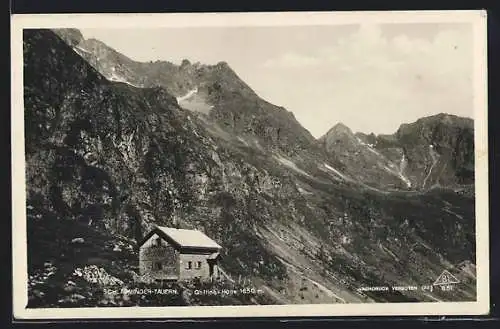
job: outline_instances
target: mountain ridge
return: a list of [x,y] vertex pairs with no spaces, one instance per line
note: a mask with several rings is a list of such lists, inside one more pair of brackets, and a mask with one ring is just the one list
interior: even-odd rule
[[[214,64],[202,64],[198,62],[193,64],[189,59],[183,59],[179,65],[177,65],[167,60],[145,61],[136,61],[131,59],[105,43],[95,38],[84,39],[83,34],[77,29],[65,28],[63,29],[52,29],[53,31],[72,47],[78,46],[79,44],[87,42],[94,43],[106,48],[106,51],[110,51],[124,58],[128,61],[138,64],[149,64],[154,63],[163,64],[167,64],[178,69],[193,67],[216,67],[228,69],[231,74],[235,76],[239,82],[244,84],[246,89],[253,93],[255,93],[236,73],[224,59]],[[395,134],[405,126],[429,120],[452,118],[455,122],[459,122],[462,119],[473,122],[473,118],[461,116],[443,112],[429,115],[419,118],[412,122],[403,123],[391,134]],[[357,134],[370,135],[374,133],[363,132],[359,131],[354,133]],[[335,125],[341,125],[349,129],[351,128],[340,122]],[[317,138],[318,140],[324,137],[328,132]],[[285,109],[283,107],[269,104],[278,107],[276,108]],[[380,133],[378,136],[389,135]],[[83,56],[87,61],[88,59],[84,54]],[[293,116],[294,118],[293,112],[289,112]],[[329,129],[330,131],[333,127]]]
[[[298,148],[303,149],[311,146],[315,140],[308,130],[301,126],[291,113],[260,98],[234,71],[226,62],[221,61],[214,65],[192,64],[185,63],[178,66],[167,61],[145,62],[137,62],[120,53],[100,41],[96,43],[81,38],[77,46],[71,41],[70,46],[81,56],[108,79],[118,81],[125,82],[137,87],[149,87],[158,85],[163,87],[171,94],[182,99],[180,106],[191,111],[198,115],[206,115],[218,124],[242,134],[251,134],[272,147],[277,148],[288,153],[295,152],[289,146],[296,142]],[[76,32],[72,30],[57,29],[53,31],[66,41],[75,39]]]

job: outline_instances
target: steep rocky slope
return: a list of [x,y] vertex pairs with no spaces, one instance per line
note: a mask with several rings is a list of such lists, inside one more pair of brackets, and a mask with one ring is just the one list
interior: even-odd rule
[[388,189],[396,189],[411,190],[413,187],[412,183],[406,175],[405,168],[406,162],[402,154],[397,161],[386,157],[378,150],[367,139],[362,139],[353,133],[351,129],[340,123],[333,127],[323,136],[318,141],[329,155],[333,157],[339,158],[347,173],[370,186],[381,187]]
[[[329,157],[287,111],[255,98],[245,85],[227,77],[233,74],[226,64],[215,66],[211,82],[222,86],[214,95],[214,109],[220,106],[220,112],[199,115],[181,106],[183,101],[162,87],[154,86],[141,88],[107,79],[51,30],[24,30],[24,80],[28,245],[28,256],[30,306],[134,305],[260,303],[315,303],[432,300],[475,300],[474,198],[438,188],[425,193],[399,191],[390,192],[371,189],[352,178],[337,158]],[[185,298],[143,302],[136,300],[109,301],[103,297],[101,283],[83,280],[82,268],[105,277],[109,274],[107,281],[133,285],[137,264],[136,243],[153,224],[171,225],[175,218],[182,227],[201,229],[223,246],[221,265],[230,282],[245,278],[245,285],[261,288],[265,296],[195,301]],[[430,285],[444,268],[461,279],[453,291],[358,292],[359,287],[378,285]],[[263,132],[251,124],[253,131],[245,132],[242,124],[254,115],[257,122],[264,122]],[[224,126],[225,112],[229,117],[241,112],[244,117]],[[97,291],[95,295],[84,295],[84,291]]]

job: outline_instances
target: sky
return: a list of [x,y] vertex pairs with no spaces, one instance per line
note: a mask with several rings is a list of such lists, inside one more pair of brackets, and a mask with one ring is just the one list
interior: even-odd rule
[[471,24],[402,23],[376,24],[305,26],[177,28],[145,29],[81,29],[85,39],[94,38],[102,41],[132,59],[139,61],[167,60],[178,64],[184,59],[211,65],[224,60],[259,96],[272,103],[293,112],[297,120],[316,137],[320,137],[339,121],[348,126],[355,132],[382,134],[393,134],[402,123],[412,122],[419,118],[443,112],[473,118],[472,76],[473,70],[473,37]]

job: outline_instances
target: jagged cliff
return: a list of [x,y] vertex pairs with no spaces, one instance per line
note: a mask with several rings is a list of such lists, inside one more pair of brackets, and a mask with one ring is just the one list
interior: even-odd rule
[[[462,270],[465,261],[474,269],[475,255],[474,230],[474,199],[447,189],[435,189],[425,193],[370,186],[358,178],[345,162],[353,146],[351,136],[343,144],[345,154],[333,153],[328,141],[326,150],[285,110],[261,100],[224,62],[213,66],[200,66],[185,62],[172,70],[202,69],[205,74],[181,92],[197,87],[198,91],[185,98],[169,86],[178,76],[160,68],[150,70],[168,77],[164,82],[114,81],[105,74],[102,64],[92,62],[93,55],[82,56],[89,48],[76,49],[85,43],[76,31],[56,34],[49,30],[24,30],[24,80],[29,264],[31,305],[61,306],[69,303],[66,299],[76,288],[67,288],[76,268],[97,265],[124,282],[133,277],[137,261],[136,242],[153,224],[170,225],[175,217],[182,227],[201,229],[223,246],[221,266],[230,278],[243,277],[266,292],[266,299],[254,300],[241,299],[240,303],[313,303],[429,300],[472,300],[476,297],[474,272]],[[377,293],[356,291],[360,286],[390,284],[430,284],[446,267],[463,282],[454,292],[415,293],[409,292]],[[204,96],[203,103],[211,107],[208,112],[198,111],[186,104],[194,94]],[[124,61],[120,72],[135,72],[134,64]],[[354,135],[348,129],[342,128],[341,137]],[[101,303],[88,296],[82,296],[88,302]],[[77,297],[75,305],[85,305]]]

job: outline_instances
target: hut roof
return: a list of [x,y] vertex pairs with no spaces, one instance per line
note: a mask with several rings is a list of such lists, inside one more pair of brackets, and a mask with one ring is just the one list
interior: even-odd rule
[[222,247],[202,232],[198,230],[180,229],[169,227],[158,226],[147,235],[147,239],[154,231],[160,233],[160,235],[164,235],[170,240],[182,248],[189,248],[212,249],[216,249],[220,250]]

